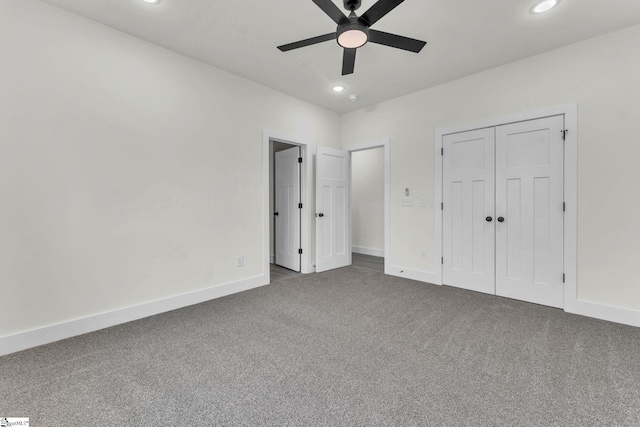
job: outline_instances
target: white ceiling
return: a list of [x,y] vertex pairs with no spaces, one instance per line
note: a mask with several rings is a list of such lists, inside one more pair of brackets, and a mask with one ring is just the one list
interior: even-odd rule
[[[157,5],[149,5],[140,0],[43,0],[59,7],[291,95],[340,113],[351,111],[595,36],[640,23],[640,0],[562,0],[557,8],[542,16],[528,13],[535,0],[407,0],[371,28],[427,41],[425,48],[417,54],[370,43],[358,49],[354,75],[341,76],[342,50],[333,40],[284,53],[279,51],[276,46],[335,31],[336,24],[310,0],[163,0]],[[358,16],[367,10],[376,0],[363,0]],[[331,86],[342,83],[347,89],[339,95],[331,91]],[[350,93],[360,97],[354,103],[349,100]],[[343,11],[342,0],[333,0]]]

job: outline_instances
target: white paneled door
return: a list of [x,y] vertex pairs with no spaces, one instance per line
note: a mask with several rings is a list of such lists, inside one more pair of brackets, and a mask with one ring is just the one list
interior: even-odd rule
[[496,127],[496,225],[496,294],[503,296],[555,307],[563,307],[563,146],[562,132],[564,128],[563,115]]
[[445,284],[491,294],[495,293],[494,251],[495,233],[493,217],[494,207],[494,156],[495,132],[494,128],[490,128],[449,135],[443,138],[443,149],[447,155],[443,157],[443,280]]
[[320,272],[346,266],[351,264],[349,185],[349,152],[332,148],[317,146],[316,177],[316,271]]
[[443,139],[443,283],[449,285],[555,307],[563,307],[563,241],[564,219],[563,210],[564,116],[555,116],[501,126],[447,135]]
[[276,264],[295,271],[300,271],[301,256],[299,252],[301,247],[300,240],[300,164],[298,160],[300,156],[300,147],[295,147],[275,153],[275,237]]

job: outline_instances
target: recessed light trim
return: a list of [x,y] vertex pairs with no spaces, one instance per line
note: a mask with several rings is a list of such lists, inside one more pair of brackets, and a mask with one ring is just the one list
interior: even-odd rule
[[344,91],[345,87],[341,85],[337,85],[332,88],[332,90],[335,92],[340,92]]
[[530,10],[532,14],[539,14],[544,13],[550,10],[556,6],[560,3],[560,0],[541,0],[543,1],[538,1]]
[[157,4],[161,1],[159,0],[143,0],[143,2],[150,4]]

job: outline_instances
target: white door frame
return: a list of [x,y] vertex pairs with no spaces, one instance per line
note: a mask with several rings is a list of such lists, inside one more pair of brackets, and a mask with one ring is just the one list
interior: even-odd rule
[[270,162],[270,141],[275,141],[301,147],[301,155],[303,159],[301,166],[301,200],[303,204],[301,211],[301,247],[303,251],[301,259],[301,273],[313,273],[311,254],[312,254],[310,229],[312,209],[313,204],[311,198],[313,192],[310,186],[313,181],[312,176],[312,168],[310,164],[311,159],[309,153],[307,141],[299,137],[283,134],[279,132],[263,129],[262,136],[263,188],[263,273],[270,284],[270,225],[273,215],[269,208],[270,194],[269,176]]
[[[390,274],[388,270],[389,261],[390,239],[390,205],[389,201],[390,187],[390,138],[384,138],[374,142],[351,145],[343,149],[349,152],[349,165],[350,171],[349,175],[350,187],[349,199],[351,196],[352,187],[351,183],[352,177],[351,153],[361,151],[382,147],[384,151],[384,254],[385,262],[384,264],[385,274]],[[349,248],[352,246],[352,236],[349,232],[348,241]]]
[[[443,168],[441,152],[443,135],[502,125],[552,116],[564,115],[566,134],[564,150],[564,200],[566,204],[566,209],[564,219],[564,271],[565,275],[564,292],[564,311],[575,312],[578,304],[577,293],[577,145],[578,138],[577,113],[577,104],[567,104],[542,109],[468,123],[444,128],[436,129],[434,142],[435,226],[435,248],[436,260],[442,257],[443,230],[442,223],[443,217],[441,207],[443,196]],[[442,265],[438,264],[435,269],[435,284],[442,285]]]

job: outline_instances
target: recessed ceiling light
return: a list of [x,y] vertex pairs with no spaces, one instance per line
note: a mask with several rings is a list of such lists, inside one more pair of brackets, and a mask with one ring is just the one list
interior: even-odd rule
[[339,85],[337,85],[333,87],[333,91],[338,92],[342,92],[345,88],[346,87]]
[[142,0],[145,2],[151,4],[156,4],[160,2],[160,0]]
[[557,5],[560,1],[561,0],[541,0],[543,1],[539,1],[531,8],[531,13],[538,14],[543,13],[548,11]]

